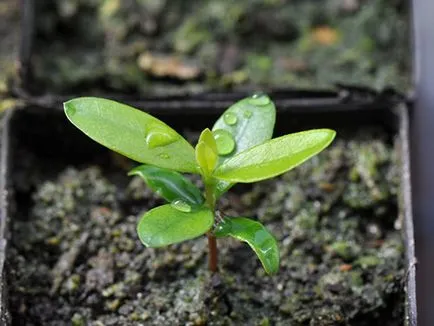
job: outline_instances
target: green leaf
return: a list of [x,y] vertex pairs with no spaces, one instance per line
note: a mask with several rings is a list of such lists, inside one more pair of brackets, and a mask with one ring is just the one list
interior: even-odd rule
[[328,129],[316,129],[287,135],[273,139],[245,151],[233,157],[217,168],[214,173],[214,177],[231,182],[243,182],[248,183],[268,179],[283,173],[297,166],[316,154],[320,152],[330,144],[336,135],[335,131]]
[[182,207],[176,208],[170,204],[168,204],[153,209],[144,214],[139,221],[137,228],[137,232],[140,239],[143,244],[148,247],[159,247],[181,242],[187,240],[197,237],[209,231],[213,223],[213,212],[209,209],[205,207],[197,208],[192,208],[188,211],[188,205]]
[[215,195],[216,199],[220,198],[220,196],[227,192],[227,191],[235,184],[230,182],[222,180],[217,180],[215,188]]
[[161,121],[148,114],[121,103],[106,99],[91,97],[83,97],[74,99],[64,103],[64,110],[69,120],[79,129],[92,139],[110,149],[136,161],[182,172],[198,173],[193,147],[181,136],[171,128]]
[[204,176],[208,176],[212,174],[217,164],[218,157],[217,152],[217,147],[216,142],[210,130],[207,127],[201,134],[198,141],[195,151],[196,156],[196,160]]
[[[230,106],[215,123],[212,129],[215,137],[216,131],[221,130],[227,131],[233,138],[235,142],[235,148],[228,154],[220,156],[221,163],[226,161],[237,154],[271,139],[273,132],[275,122],[276,114],[275,106],[268,96],[264,94],[257,94],[241,100]],[[218,137],[217,139],[217,145],[219,145]],[[223,146],[225,144],[223,136]]]
[[230,236],[242,241],[247,242],[250,247],[254,250],[261,262],[265,270],[269,274],[273,274],[277,272],[279,268],[279,251],[276,240],[270,232],[260,223],[251,219],[242,217],[226,218],[215,228],[214,235],[218,237]]
[[[228,108],[216,122],[212,129],[216,137],[218,147],[220,153],[230,153],[220,156],[220,165],[237,154],[271,139],[275,123],[276,111],[274,104],[266,94],[256,94],[250,97],[240,100]],[[216,194],[218,198],[231,187],[233,183],[222,181],[218,182],[216,189]],[[220,131],[228,131],[233,140],[233,150],[229,152],[232,142],[228,136]]]
[[169,202],[173,202],[176,200],[181,200],[189,205],[196,206],[200,206],[203,204],[204,200],[200,190],[191,182],[180,173],[170,170],[148,165],[140,165],[129,172],[128,175],[137,175],[141,177],[151,189]]

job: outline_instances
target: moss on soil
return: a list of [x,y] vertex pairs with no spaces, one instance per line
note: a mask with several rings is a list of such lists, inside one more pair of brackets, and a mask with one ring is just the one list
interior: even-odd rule
[[245,245],[234,240],[219,240],[221,272],[217,277],[209,275],[206,265],[206,240],[202,238],[159,249],[145,249],[138,240],[135,229],[138,213],[162,202],[137,179],[127,180],[124,174],[113,174],[94,166],[81,168],[69,167],[52,179],[47,179],[39,185],[32,195],[28,210],[21,208],[13,224],[13,236],[8,258],[8,277],[10,289],[10,305],[14,325],[238,325],[373,325],[398,325],[403,319],[404,293],[403,242],[399,228],[396,198],[399,180],[395,152],[382,133],[374,132],[350,136],[348,140],[338,139],[332,147],[298,168],[276,179],[249,186],[237,186],[221,200],[219,208],[223,213],[258,217],[276,235],[281,249],[281,270],[275,277],[266,276],[253,252]]
[[403,90],[408,89],[410,68],[407,2],[402,0],[363,1],[359,0],[302,0],[282,1],[278,0],[200,1],[110,0],[49,0],[36,2],[38,9],[34,63],[36,77],[50,92],[72,93],[90,89],[163,95],[238,87],[256,88],[273,87],[332,87],[335,82],[366,85],[379,89],[390,86]]

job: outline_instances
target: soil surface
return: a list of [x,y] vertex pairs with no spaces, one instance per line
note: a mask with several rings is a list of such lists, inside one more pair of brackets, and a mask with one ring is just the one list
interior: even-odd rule
[[[224,214],[254,217],[261,221],[276,235],[281,251],[281,266],[278,274],[270,277],[265,274],[258,260],[248,246],[234,240],[219,240],[220,274],[212,276],[207,272],[207,245],[204,237],[159,249],[144,248],[136,234],[137,215],[163,202],[138,179],[128,179],[124,173],[132,164],[116,156],[102,168],[95,166],[71,166],[57,171],[55,160],[50,166],[52,174],[43,174],[31,169],[38,160],[29,152],[25,153],[25,160],[16,159],[15,187],[17,202],[17,213],[12,228],[12,242],[9,249],[7,274],[10,290],[10,307],[14,325],[75,325],[160,325],[402,325],[404,318],[404,250],[397,204],[399,176],[396,153],[391,139],[376,129],[338,138],[330,148],[298,168],[272,180],[252,185],[236,185],[220,202],[219,210]],[[118,166],[116,173],[106,166]]]
[[410,67],[408,2],[403,0],[254,0],[223,1],[215,0],[198,1],[112,0],[47,0],[35,1],[37,10],[33,61],[37,80],[35,87],[49,92],[69,94],[92,90],[138,94],[169,94],[192,93],[213,89],[223,90],[237,88],[257,89],[266,87],[331,88],[336,83],[358,84],[380,89],[389,86],[402,90],[408,89]]

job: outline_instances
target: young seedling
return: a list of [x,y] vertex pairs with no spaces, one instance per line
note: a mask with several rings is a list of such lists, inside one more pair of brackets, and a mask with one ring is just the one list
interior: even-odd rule
[[[64,103],[65,112],[69,120],[89,137],[112,150],[143,164],[133,169],[129,174],[140,176],[149,187],[169,203],[145,212],[138,222],[137,231],[141,242],[148,247],[161,247],[191,239],[206,234],[208,238],[209,250],[209,267],[212,272],[217,271],[217,253],[216,238],[231,237],[244,241],[253,249],[268,274],[277,273],[279,266],[279,250],[275,239],[260,222],[244,217],[232,217],[216,218],[216,201],[236,183],[250,183],[275,177],[295,167],[321,151],[329,145],[335,136],[335,131],[327,129],[308,130],[271,139],[275,122],[275,106],[266,94],[258,94],[243,99],[229,107],[217,121],[211,130],[207,128],[201,134],[195,149],[177,132],[155,117],[126,105],[107,99],[88,97],[74,99]],[[204,186],[203,192],[180,173],[199,174],[202,178]]]

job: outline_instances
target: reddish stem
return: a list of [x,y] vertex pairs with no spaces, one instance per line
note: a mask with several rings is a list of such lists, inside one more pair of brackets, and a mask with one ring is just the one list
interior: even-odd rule
[[217,246],[216,239],[211,233],[207,233],[209,250],[208,262],[209,264],[209,270],[214,273],[217,272],[218,256],[218,251]]

